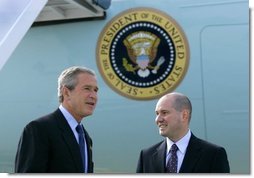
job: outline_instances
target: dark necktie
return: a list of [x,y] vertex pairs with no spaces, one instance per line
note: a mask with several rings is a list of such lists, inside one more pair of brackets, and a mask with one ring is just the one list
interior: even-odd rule
[[178,160],[176,152],[177,152],[178,148],[176,144],[174,144],[171,146],[170,153],[171,151],[171,156],[168,161],[167,166],[167,172],[170,173],[177,173],[177,164]]
[[83,165],[84,171],[85,173],[85,149],[84,136],[84,132],[82,126],[78,124],[78,127],[77,125],[76,129],[78,133],[79,139],[79,145],[82,158]]

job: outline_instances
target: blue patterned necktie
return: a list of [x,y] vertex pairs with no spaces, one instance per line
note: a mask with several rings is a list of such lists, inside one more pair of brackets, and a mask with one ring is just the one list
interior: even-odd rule
[[82,158],[84,173],[85,171],[85,149],[84,136],[84,132],[82,126],[78,124],[77,128],[76,126],[76,131],[78,132],[79,140],[79,145]]
[[171,146],[170,153],[171,151],[171,156],[168,161],[167,166],[167,172],[170,173],[177,173],[177,165],[178,161],[177,154],[176,155],[178,148],[176,144],[174,144]]

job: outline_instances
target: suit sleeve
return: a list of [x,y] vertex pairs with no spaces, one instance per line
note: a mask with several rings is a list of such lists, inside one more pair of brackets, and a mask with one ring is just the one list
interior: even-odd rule
[[227,155],[227,154],[224,148],[221,147],[217,149],[217,154],[216,152],[215,160],[213,166],[212,172],[217,173],[230,173],[230,169],[228,160]]
[[137,167],[136,169],[136,173],[144,173],[143,166],[143,158],[142,154],[143,156],[143,151],[141,151],[139,157]]
[[18,173],[27,173],[34,172],[38,173],[47,171],[48,153],[48,146],[47,139],[45,135],[46,131],[41,129],[38,125],[39,124],[31,123],[25,127],[23,132],[19,141],[18,147],[15,160],[15,172]]

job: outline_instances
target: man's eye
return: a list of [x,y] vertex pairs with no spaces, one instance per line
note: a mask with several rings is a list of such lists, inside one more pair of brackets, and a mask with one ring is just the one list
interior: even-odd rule
[[166,111],[163,111],[162,114],[164,115],[166,115],[170,112]]

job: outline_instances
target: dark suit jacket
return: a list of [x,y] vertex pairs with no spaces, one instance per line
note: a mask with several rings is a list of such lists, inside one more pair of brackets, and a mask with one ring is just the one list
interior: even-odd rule
[[[181,167],[179,173],[229,173],[230,171],[229,164],[226,153],[225,149],[221,147],[200,139],[196,137],[192,134],[187,148],[186,153]],[[166,140],[163,141],[147,149],[141,151],[136,171],[138,173],[164,173],[165,171],[166,144]]]
[[[36,172],[37,173],[83,173],[82,160],[79,148],[79,146],[71,129],[63,115],[58,108],[56,111],[46,116],[40,118],[31,122],[25,127],[22,135],[20,139],[16,156],[15,163],[15,172],[20,173]],[[92,150],[92,141],[88,134],[84,128],[84,132],[85,132],[88,150],[88,172],[91,173],[93,172]]]

